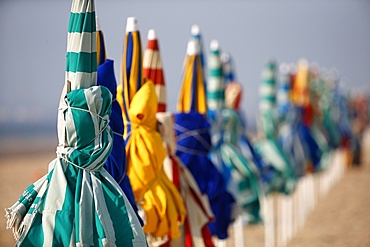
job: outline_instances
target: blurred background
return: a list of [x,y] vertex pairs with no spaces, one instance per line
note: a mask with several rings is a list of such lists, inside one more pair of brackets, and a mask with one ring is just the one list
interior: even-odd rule
[[[262,68],[268,58],[274,58],[279,63],[283,62],[294,63],[303,56],[311,62],[317,62],[322,68],[337,68],[341,77],[340,86],[349,93],[370,92],[370,1],[362,0],[314,0],[310,1],[274,0],[230,0],[226,1],[216,0],[159,0],[155,1],[143,0],[104,0],[96,2],[96,13],[105,36],[107,56],[115,61],[116,78],[119,82],[121,57],[127,17],[133,16],[137,17],[144,49],[148,30],[154,27],[158,36],[168,93],[168,107],[170,111],[175,111],[182,73],[182,65],[192,24],[199,25],[204,40],[205,55],[208,54],[210,40],[218,39],[222,51],[230,53],[235,66],[236,78],[243,86],[242,108],[248,121],[248,131],[252,132],[256,130],[256,116],[258,109],[258,92]],[[55,149],[56,141],[56,120],[59,98],[64,81],[65,58],[68,22],[71,0],[47,0],[0,0],[0,53],[2,58],[0,62],[0,154],[22,150]]]

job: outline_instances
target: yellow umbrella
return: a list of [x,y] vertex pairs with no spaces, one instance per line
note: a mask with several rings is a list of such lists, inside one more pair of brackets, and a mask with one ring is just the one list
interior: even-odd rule
[[166,175],[163,169],[163,161],[166,155],[166,152],[162,144],[162,139],[157,129],[157,121],[155,117],[157,110],[158,101],[153,82],[148,79],[143,79],[142,74],[141,44],[136,19],[131,17],[128,20],[126,32],[126,40],[123,57],[123,65],[121,73],[121,83],[117,98],[123,104],[124,114],[127,164],[127,174],[130,178],[136,202],[142,207],[145,213],[144,220],[144,232],[147,234],[149,242],[157,241],[162,238],[166,238],[170,234],[172,239],[180,237],[179,226],[183,224],[186,212],[182,199],[179,193]]

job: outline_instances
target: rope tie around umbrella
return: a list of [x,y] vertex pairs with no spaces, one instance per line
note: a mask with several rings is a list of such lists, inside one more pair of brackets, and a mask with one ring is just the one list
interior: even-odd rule
[[157,128],[157,122],[155,115],[157,111],[158,101],[155,91],[155,87],[153,82],[142,75],[143,66],[142,61],[141,42],[136,19],[132,17],[127,19],[126,34],[122,59],[121,82],[117,91],[117,98],[123,110],[123,118],[125,126],[125,133],[127,164],[127,173],[130,178],[132,187],[134,194],[136,203],[140,203],[144,213],[144,223],[143,230],[146,233],[150,243],[161,243],[169,237],[175,239],[180,237],[180,226],[184,223],[186,212],[181,196],[175,187],[166,175],[163,169],[163,161],[166,155],[166,152],[162,144],[162,140]]
[[17,241],[15,246],[147,246],[146,239],[135,213],[120,187],[103,167],[112,150],[112,134],[109,124],[109,116],[111,112],[112,95],[106,87],[96,86],[97,78],[95,18],[94,1],[86,0],[73,0],[71,10],[68,31],[66,74],[65,86],[61,95],[58,113],[58,132],[59,144],[57,148],[58,157],[50,162],[48,173],[33,184],[28,187],[18,201],[11,207],[7,209],[8,228],[12,228]]

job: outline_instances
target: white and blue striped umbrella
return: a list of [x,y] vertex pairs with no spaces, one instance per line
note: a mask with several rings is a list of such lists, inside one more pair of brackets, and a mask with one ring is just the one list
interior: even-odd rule
[[119,186],[103,167],[112,149],[112,132],[109,126],[109,116],[111,112],[112,95],[106,87],[96,86],[96,44],[94,0],[73,0],[68,31],[68,39],[66,77],[66,85],[61,100],[58,127],[60,142],[57,151],[58,157],[49,163],[49,172],[43,177],[28,187],[18,201],[11,207],[7,209],[7,227],[12,228],[17,241],[15,246],[147,246],[146,239],[136,215],[126,197]]

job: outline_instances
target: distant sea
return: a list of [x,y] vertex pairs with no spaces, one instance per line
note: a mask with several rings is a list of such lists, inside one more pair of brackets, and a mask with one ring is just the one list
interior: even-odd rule
[[8,123],[2,123],[0,126],[0,155],[10,155],[22,153],[47,152],[54,150],[56,150],[57,142],[57,128],[56,123],[30,124]]

